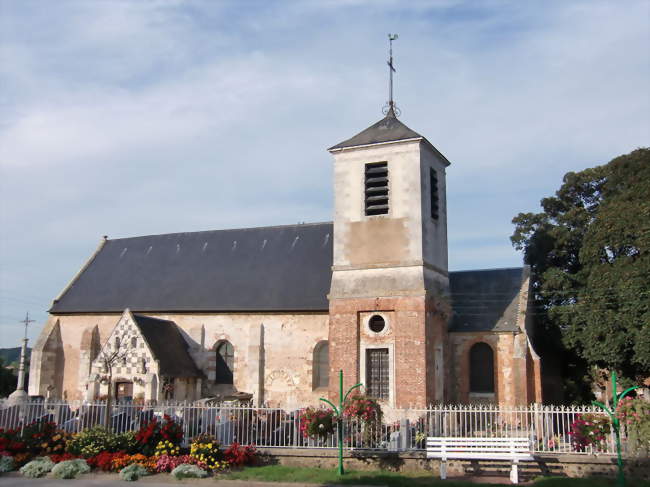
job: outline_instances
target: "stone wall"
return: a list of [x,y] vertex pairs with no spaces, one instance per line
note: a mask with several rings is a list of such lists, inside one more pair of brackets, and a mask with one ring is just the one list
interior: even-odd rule
[[[214,358],[216,344],[222,340],[230,340],[234,349],[234,390],[252,393],[271,405],[296,406],[316,404],[325,391],[312,391],[312,364],[314,347],[319,341],[328,339],[328,313],[321,313],[207,314],[146,314],[150,316],[173,321],[180,327],[190,346],[190,353],[207,377],[207,393],[213,393],[209,386],[214,380]],[[84,399],[85,384],[80,384],[80,358],[85,368],[88,358],[80,352],[88,348],[88,336],[95,328],[103,345],[122,314],[64,315],[52,316],[38,340],[32,360],[32,369],[39,372],[31,375],[29,394],[46,395],[47,386],[51,383],[61,384],[51,394],[55,397],[65,397],[71,400]],[[56,379],[50,376],[56,371]]]
[[[400,297],[396,298],[356,299],[330,299],[330,400],[338,399],[339,387],[336,372],[344,370],[344,390],[359,382],[366,382],[365,371],[365,350],[378,347],[388,349],[390,365],[389,369],[390,387],[389,400],[382,401],[383,407],[424,407],[436,400],[435,355],[436,345],[443,342],[445,333],[444,323],[433,307],[433,300],[422,297]],[[386,328],[377,334],[369,329],[368,320],[372,315],[380,315],[386,320]]]
[[[519,463],[519,477],[523,481],[547,475],[573,477],[607,476],[614,477],[617,473],[616,458],[611,456],[579,455],[539,455],[532,461],[523,461]],[[375,470],[380,469],[407,472],[430,472],[434,476],[439,476],[440,461],[436,459],[427,459],[424,451],[406,452],[356,452],[344,451],[344,468],[351,470]],[[262,462],[266,463],[300,467],[335,468],[338,464],[338,451],[334,449],[315,449],[261,448]],[[448,460],[448,476],[476,475],[493,476],[503,476],[505,484],[510,473],[511,463],[506,461],[470,460]],[[650,459],[625,459],[624,466],[627,477],[639,479],[650,480]]]
[[449,393],[451,402],[466,404],[473,402],[469,384],[470,370],[470,349],[474,344],[482,342],[491,346],[494,356],[494,373],[495,393],[494,402],[504,405],[525,405],[536,402],[541,402],[541,373],[539,365],[539,359],[532,356],[528,346],[526,334],[521,332],[455,332],[449,334],[449,342],[451,358],[449,373],[450,388]]

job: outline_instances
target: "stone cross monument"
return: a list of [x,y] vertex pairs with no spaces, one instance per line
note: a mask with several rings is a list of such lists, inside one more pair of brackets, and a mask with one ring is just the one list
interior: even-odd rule
[[8,401],[13,404],[22,402],[26,400],[28,396],[25,387],[25,371],[26,353],[28,340],[27,335],[28,324],[35,321],[29,319],[29,314],[27,311],[26,318],[20,322],[25,324],[25,334],[22,343],[19,366],[17,386],[15,391],[9,396]]

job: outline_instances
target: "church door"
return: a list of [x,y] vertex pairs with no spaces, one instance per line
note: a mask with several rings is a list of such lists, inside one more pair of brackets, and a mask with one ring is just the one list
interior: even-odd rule
[[116,382],[116,392],[115,397],[116,395],[117,400],[129,400],[133,398],[133,382]]

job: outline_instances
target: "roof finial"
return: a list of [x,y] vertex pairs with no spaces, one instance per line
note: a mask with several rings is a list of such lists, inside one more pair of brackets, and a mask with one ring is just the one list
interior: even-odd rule
[[382,111],[385,115],[390,116],[399,116],[401,112],[394,102],[393,97],[393,73],[396,71],[393,65],[392,46],[392,42],[398,38],[398,34],[392,34],[388,33],[389,45],[389,59],[387,63],[389,67],[389,100],[387,105],[385,105]]

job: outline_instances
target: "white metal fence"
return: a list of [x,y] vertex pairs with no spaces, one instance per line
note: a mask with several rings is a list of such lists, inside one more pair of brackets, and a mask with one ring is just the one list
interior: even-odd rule
[[[424,409],[391,410],[391,418],[402,418],[395,421],[377,421],[367,424],[355,419],[342,419],[344,447],[348,449],[381,449],[394,451],[424,450],[426,436],[473,437],[528,437],[535,453],[615,454],[614,435],[609,435],[599,448],[589,447],[579,450],[572,444],[571,429],[574,421],[585,414],[602,415],[606,414],[589,406],[577,407],[564,407],[533,405],[527,407],[473,406],[434,406]],[[209,404],[170,402],[156,405],[138,405],[130,403],[113,404],[110,409],[110,425],[114,432],[135,431],[155,417],[169,416],[183,426],[185,446],[196,434],[207,433],[214,435],[221,444],[226,445],[236,442],[267,448],[280,447],[307,448],[335,448],[339,437],[336,432],[324,438],[305,438],[301,432],[301,410],[287,411],[281,409],[229,403]],[[105,425],[106,404],[102,402],[82,402],[38,401],[15,406],[0,403],[0,429],[15,429],[40,420],[55,422],[60,428],[72,433],[97,425]]]

